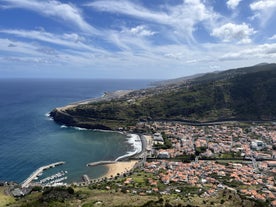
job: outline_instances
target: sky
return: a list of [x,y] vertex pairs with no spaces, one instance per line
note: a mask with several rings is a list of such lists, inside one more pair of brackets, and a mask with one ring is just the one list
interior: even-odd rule
[[169,79],[207,72],[218,71],[252,65],[265,62],[270,63],[276,62],[276,0],[81,0],[0,0],[0,78],[89,78],[144,79]]

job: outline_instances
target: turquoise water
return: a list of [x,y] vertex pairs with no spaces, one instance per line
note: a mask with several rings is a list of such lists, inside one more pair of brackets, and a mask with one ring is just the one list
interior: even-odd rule
[[18,80],[14,79],[4,80],[0,80],[0,180],[21,182],[39,167],[55,162],[61,161],[65,161],[67,164],[47,171],[44,176],[46,176],[57,171],[64,170],[68,171],[67,178],[67,182],[80,181],[83,174],[87,174],[93,178],[101,177],[107,170],[103,167],[86,167],[86,163],[102,160],[112,160],[133,150],[133,146],[128,143],[128,138],[121,134],[113,132],[105,132],[86,130],[77,130],[73,128],[62,128],[45,115],[51,110],[56,107],[65,105],[69,103],[95,97],[101,96],[104,92],[125,89],[137,89],[147,87],[150,82],[149,80]]

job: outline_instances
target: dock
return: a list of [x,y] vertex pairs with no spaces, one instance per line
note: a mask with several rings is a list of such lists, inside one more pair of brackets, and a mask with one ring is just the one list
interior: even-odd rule
[[31,182],[41,173],[45,170],[51,168],[53,168],[57,166],[65,164],[65,162],[63,161],[59,162],[58,162],[50,164],[49,165],[43,166],[39,168],[30,175],[26,180],[22,182],[21,187],[24,188],[28,187]]

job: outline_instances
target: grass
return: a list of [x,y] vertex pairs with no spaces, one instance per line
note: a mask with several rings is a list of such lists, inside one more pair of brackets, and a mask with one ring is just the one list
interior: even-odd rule
[[231,163],[243,163],[246,161],[240,160],[234,160],[228,159],[230,160],[216,160],[217,163],[225,165]]
[[14,202],[15,202],[15,199],[12,197],[4,194],[6,193],[4,192],[6,188],[4,187],[0,187],[0,207],[5,206]]
[[158,197],[152,196],[143,196],[130,194],[126,194],[118,192],[111,192],[107,191],[105,192],[96,190],[92,190],[91,193],[92,196],[87,199],[82,205],[83,207],[98,206],[141,206],[148,202],[152,200],[156,201]]
[[[75,192],[74,197],[68,199],[64,202],[53,201],[44,203],[38,200],[42,197],[42,193],[35,192],[15,202],[15,200],[11,197],[3,195],[3,189],[1,187],[0,206],[5,206],[9,203],[11,207],[15,207],[21,206],[25,207],[40,206],[47,207],[51,206],[60,207],[70,206],[93,207],[102,206],[119,207],[117,206],[123,207],[156,206],[154,207],[175,206],[201,206],[205,207],[210,206],[223,206],[228,207],[241,206],[244,204],[249,207],[254,206],[254,203],[249,200],[241,200],[239,196],[236,193],[226,190],[218,192],[217,194],[210,197],[200,197],[197,193],[195,194],[188,195],[183,191],[180,193],[173,193],[169,195],[156,195],[152,194],[144,195],[129,193],[118,192],[114,190],[99,190],[97,189],[91,190],[86,187],[81,188],[77,187],[73,189]],[[186,190],[190,191],[192,188],[187,186]]]
[[132,176],[131,176],[133,180],[133,182],[141,184],[145,183],[146,179],[145,175],[140,173],[137,174]]

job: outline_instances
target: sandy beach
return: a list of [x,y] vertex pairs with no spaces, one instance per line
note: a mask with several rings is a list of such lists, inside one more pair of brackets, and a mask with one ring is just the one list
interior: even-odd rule
[[109,178],[117,176],[119,173],[120,175],[122,174],[130,171],[134,167],[137,162],[138,161],[133,160],[131,161],[118,162],[111,164],[107,164],[103,166],[106,166],[108,168],[108,172],[104,175],[102,176],[103,178],[105,177]]

